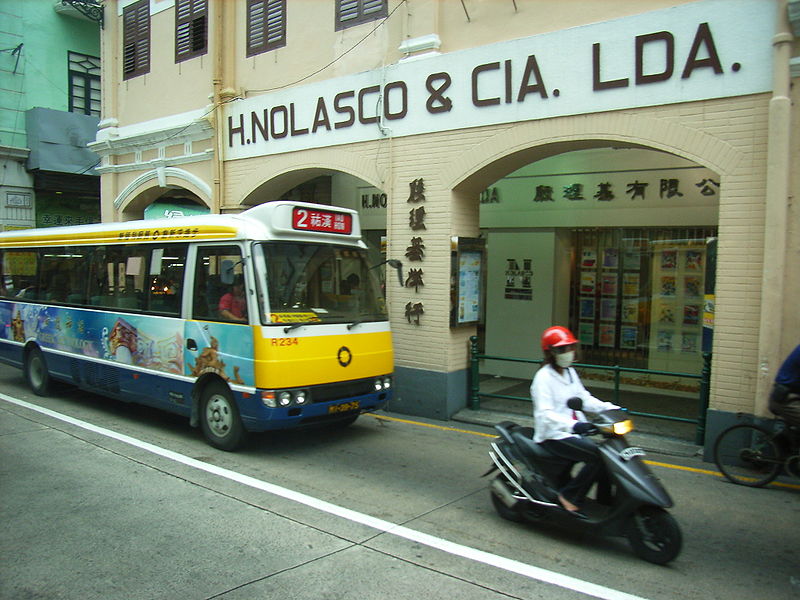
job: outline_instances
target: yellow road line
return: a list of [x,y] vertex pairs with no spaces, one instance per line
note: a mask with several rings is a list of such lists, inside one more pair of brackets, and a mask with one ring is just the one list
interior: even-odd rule
[[[474,435],[482,437],[491,438],[498,437],[494,434],[490,434],[451,427],[432,424],[411,420],[370,413],[366,413],[375,419],[414,425],[444,431],[449,431]],[[715,470],[703,469],[648,460],[643,461],[649,465],[695,473],[709,475],[719,477],[724,477],[721,473]],[[800,490],[800,485],[777,482],[773,482],[769,485],[791,489]]]
[[403,419],[382,415],[367,413],[370,416],[379,420],[383,420],[408,424],[440,430],[446,431],[450,431],[469,434],[484,437],[492,438],[497,437],[496,435],[450,427]]

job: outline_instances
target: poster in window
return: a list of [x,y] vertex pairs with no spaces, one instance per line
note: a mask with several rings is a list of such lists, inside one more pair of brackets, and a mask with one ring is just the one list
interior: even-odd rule
[[601,298],[600,313],[600,320],[616,320],[617,306],[617,302],[616,298]]
[[662,276],[660,279],[660,285],[659,292],[661,296],[672,297],[676,295],[676,278],[673,276]]
[[703,288],[701,277],[697,276],[685,276],[684,281],[684,293],[686,297],[697,298],[701,297]]
[[673,324],[676,322],[675,311],[675,307],[674,303],[662,302],[659,304],[657,316],[658,323],[663,324]]
[[580,319],[594,319],[595,315],[595,298],[580,298]]
[[665,352],[673,352],[673,332],[670,330],[659,330],[657,333],[657,347],[658,351]]
[[637,345],[637,335],[638,331],[637,327],[626,326],[622,326],[620,333],[620,347],[624,349],[636,349]]
[[604,273],[601,277],[601,291],[602,295],[607,296],[617,296],[617,283],[618,279],[616,273],[610,274]]
[[687,333],[683,332],[682,336],[681,353],[696,353],[698,350],[698,335],[694,333]]
[[662,270],[674,270],[677,265],[677,250],[665,250],[661,252],[661,266],[660,264]]
[[638,323],[639,309],[639,302],[637,298],[633,300],[623,300],[621,312],[621,321],[625,323]]
[[686,252],[685,263],[685,270],[690,271],[702,271],[703,265],[703,256],[702,251],[696,250],[689,250]]
[[597,251],[593,248],[583,248],[582,253],[581,268],[592,268],[596,267],[597,261]]
[[615,347],[615,325],[611,324],[601,324],[599,327],[599,345],[606,347]]
[[640,274],[638,273],[625,272],[623,275],[623,296],[638,296],[639,292]]
[[580,322],[578,332],[581,345],[586,346],[593,346],[595,342],[594,333],[594,322]]
[[688,304],[684,306],[683,325],[695,325],[699,324],[700,312],[700,304]]
[[616,248],[605,248],[603,254],[603,268],[617,269],[619,264],[619,250]]
[[628,270],[633,270],[637,271],[640,269],[641,261],[641,254],[638,247],[628,247],[623,250],[623,267]]
[[580,293],[586,295],[594,295],[596,287],[596,274],[592,272],[582,272],[581,275]]

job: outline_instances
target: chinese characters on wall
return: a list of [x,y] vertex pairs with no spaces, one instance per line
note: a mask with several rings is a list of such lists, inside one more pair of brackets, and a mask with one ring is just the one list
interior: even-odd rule
[[[421,177],[410,182],[410,191],[407,203],[413,207],[409,212],[409,227],[412,233],[409,244],[404,255],[413,264],[424,262],[425,246],[420,232],[426,231],[425,220],[426,213],[425,206],[424,181]],[[420,287],[424,287],[423,277],[424,273],[423,269],[417,266],[409,268],[405,281],[405,288],[414,289],[418,295]],[[409,323],[419,326],[421,317],[424,313],[423,303],[412,300],[405,304],[405,316]]]
[[[681,188],[681,180],[675,178],[659,179],[657,189],[648,182],[643,182],[636,179],[625,184],[624,189],[608,181],[598,182],[593,189],[583,183],[573,183],[562,186],[560,190],[551,185],[536,185],[531,191],[531,201],[536,203],[555,202],[560,199],[571,201],[583,201],[594,200],[600,202],[609,202],[622,198],[626,198],[630,200],[643,200],[653,197],[661,199],[679,198],[685,196]],[[720,185],[718,181],[710,178],[705,178],[692,183],[699,191],[702,196],[708,197],[717,195]],[[490,188],[481,193],[481,204],[501,203],[497,188]]]

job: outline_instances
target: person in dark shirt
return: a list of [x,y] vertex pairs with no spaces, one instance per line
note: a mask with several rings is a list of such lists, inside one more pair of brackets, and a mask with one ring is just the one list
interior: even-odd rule
[[783,418],[791,425],[800,426],[800,345],[798,345],[784,361],[777,373],[769,401],[769,408],[775,414]]

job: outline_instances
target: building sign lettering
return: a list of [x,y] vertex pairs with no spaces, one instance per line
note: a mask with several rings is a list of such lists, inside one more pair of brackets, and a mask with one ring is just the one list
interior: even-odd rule
[[380,69],[289,88],[225,104],[226,160],[311,148],[513,122],[762,93],[771,89],[771,52],[776,3],[759,0],[706,0],[604,22],[512,40],[387,66]]

